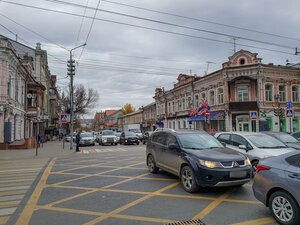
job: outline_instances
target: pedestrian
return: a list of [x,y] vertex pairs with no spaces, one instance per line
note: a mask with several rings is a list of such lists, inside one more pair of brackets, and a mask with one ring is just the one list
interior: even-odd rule
[[80,152],[79,148],[80,140],[80,133],[79,131],[76,135],[76,140],[75,138],[76,144],[76,152]]

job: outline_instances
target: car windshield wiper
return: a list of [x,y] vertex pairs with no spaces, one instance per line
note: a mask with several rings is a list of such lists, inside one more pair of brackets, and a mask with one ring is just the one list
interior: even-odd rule
[[288,146],[262,146],[258,148],[267,148],[265,149],[274,148],[285,148]]
[[209,147],[205,149],[208,149],[221,148],[223,148],[225,147],[215,146],[213,147]]
[[189,147],[183,147],[187,149],[198,150],[203,150],[203,148]]

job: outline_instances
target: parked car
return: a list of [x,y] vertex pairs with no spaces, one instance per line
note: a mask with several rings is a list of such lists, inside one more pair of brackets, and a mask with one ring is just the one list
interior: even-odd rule
[[289,147],[294,148],[298,150],[300,150],[300,142],[295,138],[291,135],[283,132],[263,132],[274,137],[279,140],[285,144]]
[[98,140],[99,144],[100,145],[104,145],[108,144],[113,145],[117,145],[118,141],[117,140],[117,136],[116,136],[114,131],[110,130],[103,130],[99,136]]
[[143,132],[142,134],[141,130],[137,129],[129,129],[129,131],[134,132],[140,141],[142,141],[143,137]]
[[88,132],[84,132],[80,133],[80,140],[79,145],[82,146],[92,146],[90,145],[94,146],[95,144],[95,140],[92,133]]
[[246,155],[251,161],[252,166],[253,170],[254,175],[256,171],[256,166],[260,160],[266,158],[283,154],[292,151],[296,149],[290,148],[280,141],[273,137],[263,133],[256,132],[221,132],[214,135],[218,140],[226,144],[228,148],[235,150]]
[[300,130],[299,132],[295,132],[291,134],[293,137],[300,141]]
[[117,143],[121,142],[120,141],[121,132],[115,132],[115,134],[117,138]]
[[[65,140],[66,142],[70,142],[71,140],[71,135],[69,134],[65,136]],[[76,134],[74,134],[73,137],[73,142],[75,142],[76,136]]]
[[148,131],[144,133],[143,136],[142,143],[145,144],[147,143],[149,138],[153,132],[152,131]]
[[240,186],[248,182],[249,182],[251,174],[251,165],[250,161],[245,155],[224,147],[217,139],[204,131],[180,130],[161,129],[154,132],[149,138],[146,149],[146,161],[148,168],[151,173],[157,173],[161,169],[169,172],[180,177],[181,184],[185,191],[190,192],[194,192],[198,191],[200,187],[213,186],[219,187],[224,186]]
[[135,144],[139,145],[139,140],[137,136],[134,132],[129,131],[125,131],[121,133],[120,140],[120,144]]
[[274,217],[279,224],[290,225],[299,225],[300,223],[300,155],[298,151],[294,151],[286,154],[262,160],[257,166],[257,173],[254,179],[253,190],[255,197],[269,208]]

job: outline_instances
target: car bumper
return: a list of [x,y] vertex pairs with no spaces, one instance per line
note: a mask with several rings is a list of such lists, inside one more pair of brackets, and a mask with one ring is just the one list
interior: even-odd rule
[[251,168],[249,167],[240,168],[224,169],[209,169],[197,167],[199,168],[199,173],[196,173],[197,183],[201,186],[222,187],[227,186],[231,186],[242,185],[250,181],[251,177]]
[[139,140],[137,139],[134,140],[130,139],[125,139],[124,143],[125,141],[125,144],[134,144],[139,143]]

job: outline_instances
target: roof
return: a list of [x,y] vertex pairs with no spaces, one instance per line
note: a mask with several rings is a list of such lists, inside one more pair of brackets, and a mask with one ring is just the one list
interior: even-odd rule
[[118,112],[119,111],[121,110],[119,109],[115,109],[117,110],[105,110],[105,114],[108,116],[110,116]]

